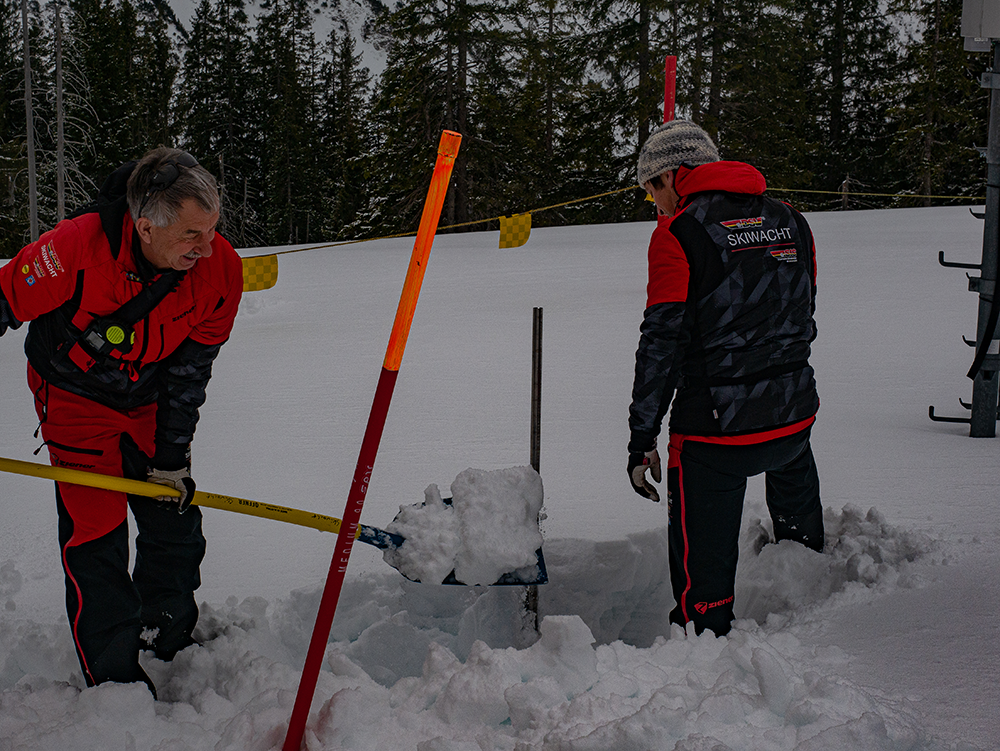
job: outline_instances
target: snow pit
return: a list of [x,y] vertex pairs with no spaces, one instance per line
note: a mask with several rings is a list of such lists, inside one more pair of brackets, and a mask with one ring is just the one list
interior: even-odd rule
[[383,559],[411,580],[440,584],[453,570],[457,581],[472,585],[488,585],[497,581],[503,574],[537,566],[536,552],[543,543],[537,522],[544,497],[541,477],[531,467],[515,467],[492,471],[468,469],[459,474],[451,486],[452,498],[450,504],[444,501],[437,486],[433,484],[426,489],[424,503],[417,505],[403,506],[387,530],[404,538],[404,545],[384,552]]

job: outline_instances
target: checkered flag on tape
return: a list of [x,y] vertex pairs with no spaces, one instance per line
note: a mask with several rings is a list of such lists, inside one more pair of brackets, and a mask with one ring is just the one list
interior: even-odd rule
[[510,217],[504,216],[500,217],[500,230],[499,249],[521,247],[529,240],[531,229],[531,213],[517,214]]
[[278,261],[276,253],[272,255],[242,258],[244,282],[243,291],[248,292],[269,289],[275,285],[278,277]]

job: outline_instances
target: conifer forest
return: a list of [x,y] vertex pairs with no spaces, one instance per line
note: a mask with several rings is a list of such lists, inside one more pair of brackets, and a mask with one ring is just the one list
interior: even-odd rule
[[[496,229],[495,217],[555,206],[532,215],[535,226],[633,221],[652,218],[654,209],[634,183],[637,150],[663,117],[665,56],[677,57],[676,115],[694,120],[716,137],[723,158],[750,162],[764,173],[772,193],[804,210],[881,208],[969,202],[983,195],[989,95],[978,80],[991,63],[988,53],[965,52],[960,32],[962,0],[405,0],[385,5],[382,0],[202,0],[183,26],[165,0],[0,0],[0,257],[9,257],[30,240],[29,197],[33,182],[40,232],[94,197],[114,168],[160,144],[188,149],[218,178],[224,199],[220,230],[236,247],[331,242],[415,231],[442,129],[456,130],[464,136],[441,223],[471,230]],[[360,33],[341,20],[350,12],[365,19]],[[359,42],[381,54],[377,67],[361,53]],[[316,18],[334,18],[318,36]]]

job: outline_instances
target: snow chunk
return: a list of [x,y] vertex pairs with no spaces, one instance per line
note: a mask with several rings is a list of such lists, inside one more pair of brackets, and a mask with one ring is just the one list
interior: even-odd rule
[[543,500],[543,488],[540,476],[530,466],[490,471],[468,469],[459,475],[452,485],[453,501],[460,524],[462,544],[456,559],[456,579],[471,584],[492,584],[504,573],[532,565],[537,561],[536,552],[542,543],[538,520]]
[[410,579],[426,582],[442,582],[453,569],[457,580],[467,584],[491,585],[504,574],[537,564],[536,552],[543,544],[538,522],[544,494],[540,476],[531,467],[516,467],[492,471],[468,469],[458,475],[452,485],[452,504],[444,503],[436,484],[426,488],[424,504],[400,507],[400,512],[387,529],[405,538],[405,543],[398,548],[385,551],[383,559]]
[[441,583],[454,568],[454,563],[460,544],[459,522],[453,506],[444,503],[437,485],[431,484],[425,491],[425,502],[419,505],[401,506],[398,514],[386,530],[406,538],[403,546],[386,550],[383,555],[384,560],[411,580],[432,583]]

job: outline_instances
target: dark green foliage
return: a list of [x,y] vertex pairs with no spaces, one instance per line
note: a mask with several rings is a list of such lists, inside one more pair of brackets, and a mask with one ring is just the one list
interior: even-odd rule
[[25,243],[28,225],[27,196],[27,166],[24,95],[24,78],[21,39],[22,22],[19,3],[12,0],[0,0],[0,258],[12,256]]
[[368,188],[371,169],[367,158],[372,142],[371,125],[368,115],[369,71],[361,66],[361,56],[355,53],[356,43],[347,32],[338,39],[335,30],[330,33],[327,50],[328,58],[323,64],[321,72],[321,129],[317,146],[323,166],[322,195],[324,200],[323,233],[326,238],[347,239],[365,236],[372,228],[367,219],[366,210],[370,197]]
[[[441,224],[486,229],[481,220],[552,206],[532,216],[535,226],[651,219],[654,211],[634,185],[635,154],[662,118],[663,64],[666,55],[677,55],[677,116],[693,119],[717,138],[723,156],[759,166],[775,193],[808,210],[913,205],[915,199],[863,197],[860,193],[960,196],[982,195],[985,166],[974,146],[985,146],[988,94],[976,81],[990,60],[963,51],[959,30],[961,0],[771,0],[402,0],[389,8],[379,0],[359,0],[360,7],[377,11],[363,33],[386,53],[385,68],[372,78],[343,15],[346,5],[312,0],[265,0],[251,21],[245,0],[201,0],[188,31],[181,29],[165,0],[64,0],[63,90],[66,114],[66,202],[70,210],[94,192],[109,171],[158,144],[183,145],[217,175],[223,192],[222,232],[238,246],[327,242],[416,230],[442,129],[464,135]],[[28,227],[23,67],[17,0],[0,0],[0,253],[10,255],[24,243]],[[57,220],[54,5],[33,2],[30,13],[39,215],[43,231]],[[317,43],[312,19],[323,13],[343,14],[327,38]],[[575,201],[620,189],[601,199]]]
[[193,19],[184,55],[182,84],[178,88],[178,117],[182,135],[182,143],[219,180],[222,202],[219,230],[234,244],[245,247],[265,244],[267,233],[259,217],[258,198],[262,192],[261,144],[262,136],[257,110],[246,78],[250,57],[251,38],[244,0],[201,0]]
[[[910,167],[902,174],[900,187],[905,191],[920,195],[984,195],[985,162],[975,150],[975,146],[986,146],[986,126],[988,122],[989,93],[978,84],[979,74],[992,66],[988,53],[971,54],[964,51],[960,31],[962,0],[906,0],[902,8],[919,19],[921,33],[910,38],[906,46],[905,75],[899,86],[898,134],[892,151],[896,159]],[[917,199],[920,205],[941,204],[941,199]]]

